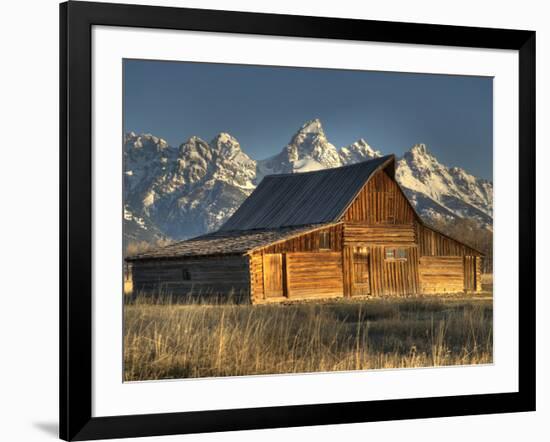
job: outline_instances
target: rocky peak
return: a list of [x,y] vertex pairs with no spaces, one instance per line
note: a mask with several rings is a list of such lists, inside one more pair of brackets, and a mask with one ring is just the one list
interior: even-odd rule
[[181,183],[190,182],[195,182],[199,180],[204,176],[213,157],[211,149],[207,142],[198,137],[194,136],[180,145],[175,174],[172,179]]
[[292,138],[288,146],[291,147],[295,147],[306,153],[313,150],[321,144],[328,143],[327,139],[319,119],[315,119],[304,123]]
[[317,118],[306,122],[302,125],[298,131],[298,134],[302,133],[303,134],[311,133],[312,134],[319,134],[323,136],[325,136],[321,121]]
[[340,156],[343,164],[352,164],[363,161],[375,158],[382,156],[381,152],[372,148],[367,142],[367,141],[362,138],[350,145],[340,149]]
[[[327,139],[321,123],[317,118],[303,124],[289,142],[279,153],[265,160],[255,161],[243,151],[237,139],[227,133],[221,132],[209,143],[194,135],[177,148],[171,147],[161,138],[148,134],[127,133],[124,140],[125,194],[126,223],[142,225],[134,230],[142,235],[153,230],[176,239],[192,236],[217,229],[234,212],[266,174],[303,172],[353,164],[381,156],[381,152],[373,148],[362,138],[349,145],[337,150]],[[429,219],[461,217],[475,219],[489,226],[492,222],[492,183],[475,177],[459,167],[448,167],[440,163],[424,144],[416,144],[397,161],[396,178],[422,217]]]
[[410,150],[410,153],[414,155],[431,155],[427,148],[427,146],[423,143],[417,143],[419,144],[415,144]]
[[211,141],[210,145],[213,151],[217,156],[219,158],[225,161],[234,161],[243,162],[250,161],[250,158],[243,152],[237,139],[227,133],[220,133]]
[[207,142],[196,136],[192,136],[186,141],[180,145],[179,150],[180,156],[189,156],[195,154],[211,158],[211,150],[209,145]]
[[294,163],[303,162],[308,160],[312,160],[325,167],[337,167],[341,165],[341,161],[337,150],[332,144],[328,142],[320,121],[316,119],[305,123],[292,138],[290,142],[286,147],[289,161]]
[[130,149],[141,150],[153,152],[159,152],[169,147],[168,143],[164,139],[154,136],[150,134],[142,134],[138,135],[133,132],[129,132],[124,136],[125,148]]

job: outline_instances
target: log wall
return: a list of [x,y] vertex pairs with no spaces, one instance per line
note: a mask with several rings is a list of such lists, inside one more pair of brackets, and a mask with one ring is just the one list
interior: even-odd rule
[[256,253],[249,256],[250,287],[250,291],[251,299],[253,303],[264,299],[264,287],[263,264],[263,255],[260,253]]
[[464,258],[457,256],[421,256],[419,260],[419,275],[421,292],[425,294],[452,293],[464,291],[464,283],[465,279],[464,270]]
[[242,256],[220,256],[218,257],[211,257],[175,260],[164,260],[134,261],[132,270],[134,294],[142,293],[156,295],[162,294],[178,296],[187,295],[224,295],[234,294],[240,296],[249,296],[249,274],[248,257]]
[[321,251],[314,252],[265,253],[257,252],[250,257],[250,269],[252,302],[257,303],[301,299],[343,297],[342,256],[340,252]]
[[287,293],[289,298],[316,298],[339,297],[343,297],[342,262],[342,255],[338,252],[321,252],[317,253],[290,253],[286,254],[286,261]]
[[413,224],[403,225],[384,226],[357,224],[345,224],[343,227],[343,240],[345,245],[393,245],[397,246],[401,245],[405,246],[412,245],[415,241],[415,230]]

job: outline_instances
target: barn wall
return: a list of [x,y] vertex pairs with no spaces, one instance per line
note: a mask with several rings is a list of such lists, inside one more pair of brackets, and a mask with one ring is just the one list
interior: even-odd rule
[[[419,288],[418,279],[418,252],[415,242],[415,230],[413,224],[373,225],[351,223],[345,223],[343,229],[344,249],[343,253],[344,269],[344,292],[349,296],[369,294],[374,296],[391,295],[408,295],[418,293]],[[370,275],[369,276],[370,290],[360,287],[357,283],[357,266],[354,259],[359,247],[367,247],[369,254]],[[406,258],[399,260],[385,260],[385,247],[396,247],[404,249],[406,253]]]
[[481,257],[479,252],[424,225],[417,223],[416,230],[420,252],[420,280],[422,293],[429,294],[466,291],[468,292],[481,291]]
[[390,226],[355,224],[345,224],[343,227],[343,240],[345,245],[393,245],[397,246],[402,245],[406,246],[415,243],[415,230],[412,224],[406,225],[394,225]]
[[480,253],[469,247],[438,232],[426,226],[416,222],[417,235],[421,256],[479,256]]
[[360,222],[370,224],[412,224],[415,219],[415,214],[408,201],[397,184],[385,171],[381,170],[371,177],[369,181],[343,215],[343,221],[348,222]]
[[175,260],[164,260],[134,261],[133,266],[133,274],[134,294],[144,293],[156,295],[161,293],[178,296],[191,294],[196,295],[226,295],[233,294],[241,296],[249,296],[249,274],[248,257],[242,256],[221,256],[219,257],[211,257]]
[[319,298],[343,297],[342,256],[340,252],[323,251],[317,252],[300,252],[264,253],[257,251],[250,255],[250,267],[252,302],[257,303]]
[[464,289],[470,292],[477,291],[481,291],[481,258],[473,256],[465,256],[464,259]]
[[421,256],[419,262],[419,272],[421,291],[426,294],[449,293],[460,292],[464,290],[464,284],[465,280],[464,271],[464,258],[455,256]]
[[260,301],[260,300],[264,299],[264,285],[263,280],[264,276],[263,271],[263,257],[262,253],[255,253],[249,256],[250,291],[252,302]]
[[379,246],[371,247],[371,291],[374,296],[387,295],[391,295],[400,296],[416,294],[419,290],[418,273],[418,251],[416,246],[405,247],[406,255],[406,259],[386,259],[385,254],[385,247]]
[[286,259],[286,282],[288,298],[316,298],[339,297],[343,296],[342,263],[342,255],[338,252],[320,252],[318,253],[287,253],[285,257]]
[[481,262],[483,258],[481,257],[476,257],[476,291],[478,291],[478,292],[482,290],[481,279]]
[[321,234],[325,232],[329,234],[329,250],[336,251],[342,250],[342,225],[334,225],[329,227],[317,230],[313,232],[300,235],[282,242],[266,247],[261,250],[264,253],[302,252],[316,252],[320,251],[320,246],[319,248]]

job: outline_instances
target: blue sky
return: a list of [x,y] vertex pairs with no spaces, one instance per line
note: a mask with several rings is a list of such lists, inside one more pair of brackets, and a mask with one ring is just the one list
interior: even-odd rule
[[220,132],[228,132],[238,139],[243,150],[254,159],[262,159],[278,153],[305,121],[320,118],[329,141],[337,147],[348,145],[362,137],[373,147],[385,154],[394,153],[400,155],[416,143],[425,143],[440,161],[449,166],[459,166],[476,175],[492,180],[492,123],[493,105],[492,78],[341,70],[136,60],[124,60],[124,131],[151,133],[165,139],[175,147],[194,135],[209,141]]

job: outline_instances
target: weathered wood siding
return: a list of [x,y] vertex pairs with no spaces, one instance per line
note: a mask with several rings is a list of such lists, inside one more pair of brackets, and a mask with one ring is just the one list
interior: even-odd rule
[[476,291],[478,291],[478,292],[482,290],[481,279],[481,262],[483,258],[480,256],[476,258]]
[[[409,295],[418,293],[419,289],[418,276],[418,252],[415,242],[415,229],[413,224],[371,225],[367,224],[345,223],[343,229],[344,249],[343,253],[344,271],[344,291],[347,296],[365,295],[369,294],[374,296],[391,295]],[[365,276],[355,274],[360,269],[356,262],[358,258],[364,259],[359,252],[365,247],[369,248],[369,288],[364,281]],[[401,259],[385,260],[385,247],[396,247],[404,249],[406,254],[405,258]],[[361,273],[365,272],[361,268]]]
[[345,245],[383,245],[406,246],[415,243],[415,230],[412,224],[406,225],[379,226],[375,225],[355,224],[344,224],[343,229],[343,239]]
[[250,255],[249,259],[250,285],[250,293],[252,302],[260,301],[264,299],[264,288],[263,265],[263,255],[260,253],[257,253]]
[[252,302],[257,303],[295,299],[339,297],[343,296],[342,257],[341,252],[319,251],[320,252],[255,253],[250,256],[250,271]]
[[421,256],[480,256],[479,252],[428,227],[419,223],[416,223],[416,228],[419,247]]
[[371,284],[372,294],[376,296],[385,295],[394,295],[399,296],[416,294],[419,292],[418,271],[418,252],[417,248],[413,246],[404,248],[406,255],[406,259],[393,259],[389,260],[385,258],[385,247],[378,246],[371,249]]
[[464,259],[464,289],[470,292],[477,291],[481,291],[481,258],[474,256],[465,256]]
[[413,209],[396,182],[382,169],[374,175],[358,194],[356,198],[347,209],[343,216],[343,221],[348,222],[361,222],[369,224],[412,224],[415,219],[415,214]]
[[284,296],[285,292],[284,281],[285,276],[284,265],[284,258],[283,254],[278,253],[276,254],[263,254],[263,267],[264,271],[263,274],[264,296],[267,298],[275,298]]
[[339,297],[343,296],[342,261],[342,255],[338,252],[319,252],[317,253],[286,253],[286,260],[287,293],[289,298],[316,298]]
[[346,246],[343,251],[344,271],[344,293],[348,296],[353,296],[369,294],[373,296],[382,296],[391,295],[400,296],[417,294],[421,290],[418,278],[418,248],[409,242],[408,245],[403,247],[406,256],[401,259],[386,259],[385,252],[386,246],[374,245],[369,247],[368,259],[370,272],[368,277],[369,283],[368,289],[364,286],[365,276],[356,274],[357,269],[358,247],[352,246]]
[[264,253],[304,252],[316,252],[320,251],[320,239],[322,234],[328,234],[329,247],[328,250],[337,251],[342,250],[342,225],[338,224],[294,237],[266,247],[260,250]]
[[481,269],[480,265],[481,257],[479,252],[422,224],[416,223],[416,234],[420,251],[420,272],[421,292],[427,294],[460,292],[465,291],[472,292],[481,290]]
[[426,294],[449,293],[460,292],[464,290],[464,283],[465,279],[464,270],[464,258],[459,256],[421,256],[419,260],[419,274],[420,278],[421,292]]
[[134,294],[144,293],[153,295],[166,294],[179,296],[191,294],[198,295],[224,295],[233,294],[247,297],[249,293],[249,274],[248,257],[242,256],[221,256],[175,260],[162,260],[134,261],[132,270]]

